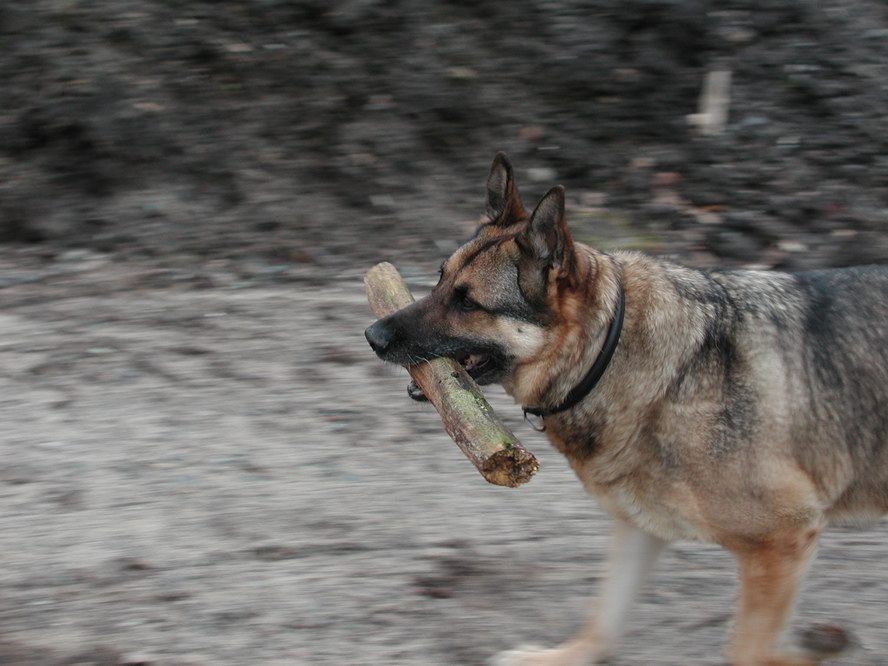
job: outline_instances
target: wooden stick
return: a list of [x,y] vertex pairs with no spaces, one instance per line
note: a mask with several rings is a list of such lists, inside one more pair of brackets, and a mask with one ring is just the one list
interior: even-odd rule
[[[447,433],[488,482],[502,486],[515,487],[529,481],[539,468],[539,464],[533,454],[526,450],[512,432],[499,420],[477,385],[460,364],[450,358],[438,358],[429,362],[407,367],[409,374],[437,410]],[[393,264],[383,262],[369,270],[364,279],[370,305],[375,315],[382,318],[412,303],[414,298]]]

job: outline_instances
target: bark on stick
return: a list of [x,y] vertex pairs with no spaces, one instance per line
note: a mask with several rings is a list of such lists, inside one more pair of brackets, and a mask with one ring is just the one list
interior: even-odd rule
[[[515,487],[529,481],[539,468],[539,464],[533,454],[526,450],[512,432],[499,420],[477,385],[460,364],[450,358],[439,358],[426,363],[407,367],[408,372],[437,410],[447,433],[488,482],[502,486]],[[382,318],[412,303],[414,299],[395,267],[384,261],[369,270],[364,279],[370,305],[375,315]]]

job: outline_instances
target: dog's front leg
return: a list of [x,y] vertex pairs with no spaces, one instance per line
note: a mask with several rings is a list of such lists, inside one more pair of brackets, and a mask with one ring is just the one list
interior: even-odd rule
[[642,585],[667,542],[622,521],[616,521],[615,526],[615,537],[609,565],[609,571],[592,617],[571,641],[558,648],[546,650],[531,647],[521,648],[498,654],[490,662],[490,666],[588,666],[596,663],[610,654],[624,627],[628,612]]

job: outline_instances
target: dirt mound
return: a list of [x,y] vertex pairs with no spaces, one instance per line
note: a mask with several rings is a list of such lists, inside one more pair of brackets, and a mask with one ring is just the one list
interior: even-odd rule
[[[480,211],[481,186],[491,155],[500,148],[512,154],[527,192],[536,197],[556,181],[568,184],[577,234],[587,240],[678,252],[701,264],[712,260],[794,267],[876,261],[888,257],[888,238],[884,233],[888,172],[888,10],[878,0],[733,2],[694,0],[634,0],[474,2],[355,0],[292,3],[279,0],[216,2],[39,1],[0,9],[5,104],[0,112],[0,240],[20,242],[52,241],[137,254],[260,257],[269,263],[339,265],[357,258],[379,258],[381,248],[420,258],[435,254],[434,240],[456,238]],[[708,70],[729,69],[733,75],[729,125],[716,137],[702,137],[688,125]]]

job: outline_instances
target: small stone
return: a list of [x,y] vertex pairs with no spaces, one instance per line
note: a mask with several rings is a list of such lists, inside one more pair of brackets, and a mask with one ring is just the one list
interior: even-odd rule
[[580,201],[583,206],[591,208],[599,208],[605,206],[607,203],[607,194],[599,191],[588,191],[580,193]]
[[72,249],[64,252],[59,255],[58,260],[62,262],[78,262],[90,258],[91,253],[89,250],[81,249]]
[[395,200],[390,195],[383,194],[379,195],[371,195],[369,198],[371,204],[375,207],[382,207],[393,208],[395,205]]
[[70,443],[60,440],[53,440],[49,441],[42,442],[37,445],[42,448],[52,449],[56,449],[64,447]]
[[247,43],[239,42],[237,43],[230,43],[225,45],[225,49],[231,53],[245,53],[253,51],[253,47]]
[[447,69],[447,73],[450,78],[458,80],[472,80],[478,78],[478,74],[475,70],[468,67],[456,66]]
[[863,39],[871,40],[875,40],[888,39],[888,29],[884,28],[880,28],[876,29],[872,29],[865,31],[862,35]]
[[151,666],[156,662],[156,658],[145,653],[134,652],[134,653],[123,654],[118,661],[118,666]]
[[364,107],[367,111],[382,111],[390,109],[393,107],[393,98],[389,95],[374,95],[369,98]]
[[137,102],[132,104],[133,108],[143,111],[147,112],[156,113],[163,111],[165,107],[157,103],[153,102]]
[[782,240],[777,243],[778,248],[786,252],[804,252],[808,250],[808,246],[803,243],[791,240]]
[[547,167],[536,167],[527,169],[527,173],[528,179],[534,182],[550,182],[556,180],[557,175],[554,169]]
[[525,141],[530,142],[535,142],[541,139],[544,133],[543,127],[536,125],[529,126],[525,126],[520,128],[518,132],[520,138]]
[[666,188],[676,186],[681,180],[681,173],[669,171],[665,172],[658,172],[654,175],[653,182],[653,187]]
[[741,27],[737,27],[725,32],[724,36],[727,41],[736,44],[746,44],[756,39],[757,33],[749,29]]
[[632,159],[631,163],[631,167],[637,169],[648,169],[652,168],[656,166],[656,162],[653,158],[646,156],[640,156]]

